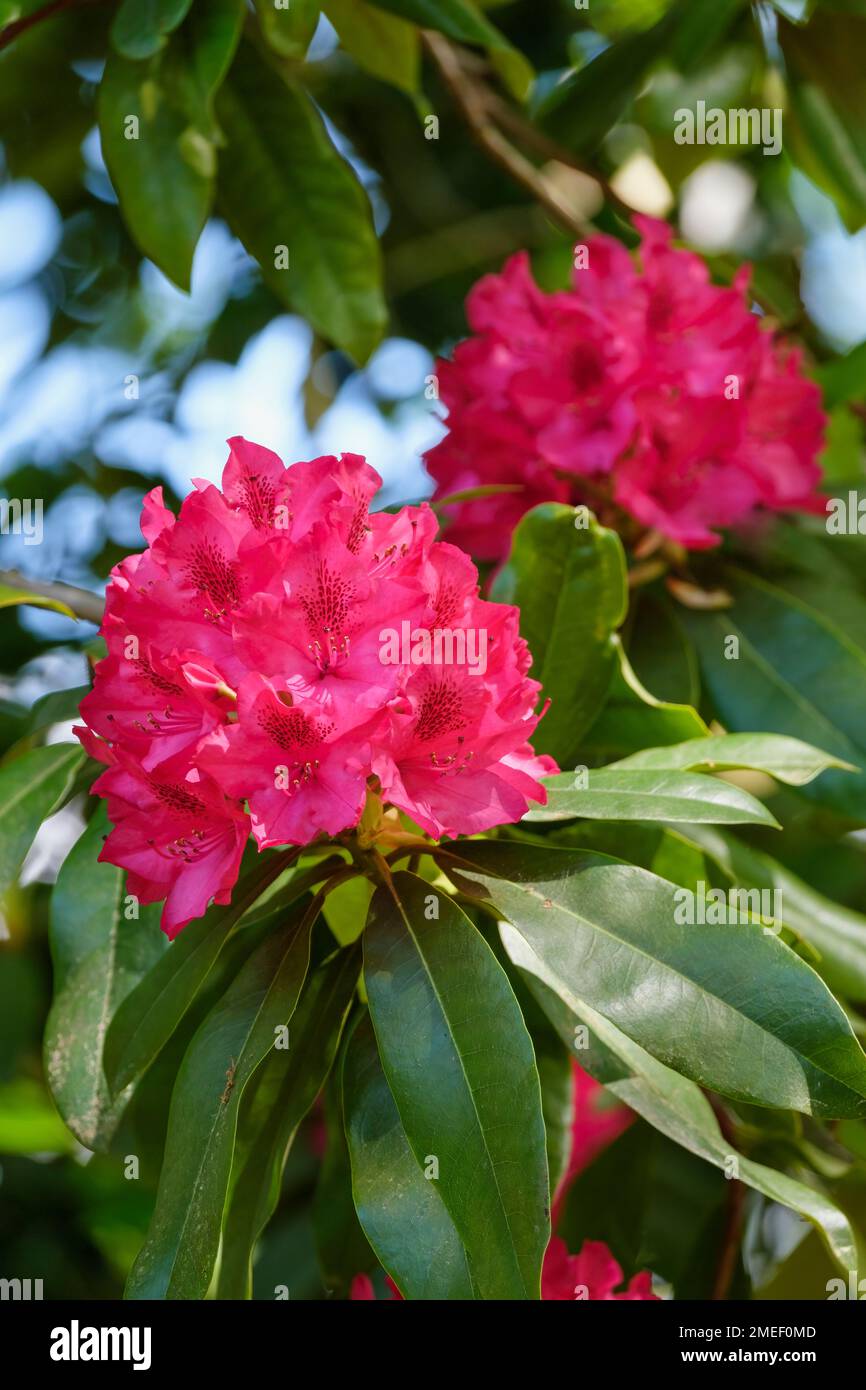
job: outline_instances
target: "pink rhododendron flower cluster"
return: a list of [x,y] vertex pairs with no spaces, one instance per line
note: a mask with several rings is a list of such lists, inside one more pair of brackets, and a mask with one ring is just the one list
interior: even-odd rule
[[673,246],[667,224],[640,216],[634,220],[643,236],[639,266],[619,241],[599,234],[586,245],[587,265],[576,256],[571,290],[545,294],[534,282],[525,252],[511,258],[500,275],[486,275],[469,294],[466,314],[474,336],[458,345],[451,360],[437,363],[440,395],[448,410],[448,435],[426,455],[439,497],[488,484],[519,484],[521,490],[464,501],[454,506],[449,537],[481,559],[497,559],[507,552],[511,530],[525,510],[543,501],[583,502],[604,514],[615,506],[639,523],[690,549],[718,544],[718,529],[741,521],[759,509],[824,509],[814,498],[825,422],[817,386],[802,375],[800,354],[766,329],[748,303],[749,267],[740,268],[731,288],[714,287],[701,257]]
[[539,686],[527,677],[531,656],[518,634],[518,610],[479,599],[476,568],[459,549],[435,539],[437,519],[427,506],[371,514],[368,507],[382,480],[359,456],[326,457],[285,467],[274,453],[236,437],[219,488],[198,480],[175,518],[156,489],[145,498],[142,526],[148,549],[121,562],[112,573],[102,632],[109,651],[81,708],[87,727],[79,732],[89,751],[108,765],[93,789],[104,797],[113,826],[100,858],[127,869],[129,890],[143,903],[166,899],[162,925],[171,936],[214,901],[228,902],[250,831],[261,849],[335,835],[358,824],[371,781],[385,802],[403,811],[432,836],[472,833],[521,818],[529,799],[545,800],[537,778],[556,766],[530,749]]

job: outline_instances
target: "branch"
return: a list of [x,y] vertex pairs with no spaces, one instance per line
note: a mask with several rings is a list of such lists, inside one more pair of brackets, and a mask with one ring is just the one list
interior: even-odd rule
[[11,571],[0,571],[0,584],[43,598],[55,599],[64,604],[79,618],[101,625],[104,613],[104,600],[98,595],[87,590],[61,583],[52,583],[33,580],[12,569]]
[[605,198],[630,217],[633,211],[617,196],[604,178],[575,159],[573,155],[548,138],[505,101],[492,92],[466,67],[469,57],[438,33],[426,30],[421,33],[424,45],[476,142],[492,160],[530,193],[552,217],[574,235],[585,236],[589,225],[574,212],[568,201],[550,180],[506,138],[496,121],[507,127],[525,146],[542,156],[574,169],[594,180],[600,187]]
[[30,15],[17,20],[5,26],[0,33],[0,51],[12,44],[17,37],[24,32],[56,14],[67,10],[104,2],[104,0],[50,0],[50,2]]
[[464,71],[456,48],[440,34],[425,29],[422,33],[424,43],[455,103],[465,120],[476,142],[492,160],[522,186],[561,224],[572,234],[583,236],[587,231],[587,224],[577,216],[560,193],[530,161],[507,140],[490,116],[486,91]]

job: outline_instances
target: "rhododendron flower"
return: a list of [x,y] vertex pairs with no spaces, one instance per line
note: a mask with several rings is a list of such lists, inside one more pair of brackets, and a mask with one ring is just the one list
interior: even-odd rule
[[142,528],[148,549],[121,562],[112,573],[102,631],[109,653],[96,667],[94,688],[82,703],[82,742],[107,768],[95,784],[114,826],[100,857],[128,869],[130,890],[144,903],[164,899],[163,928],[172,936],[213,901],[228,902],[250,832],[260,849],[334,836],[357,825],[371,789],[434,836],[471,833],[520,818],[531,800],[546,800],[539,776],[557,769],[551,758],[535,756],[528,741],[537,723],[538,684],[528,678],[530,656],[518,633],[518,610],[479,599],[476,568],[455,546],[436,541],[437,519],[426,505],[388,514],[368,511],[381,479],[359,456],[326,457],[285,467],[273,452],[234,438],[220,489],[198,480],[175,518],[156,489],[144,501]]
[[800,354],[768,330],[748,306],[748,267],[741,268],[729,289],[712,285],[706,264],[695,254],[672,246],[670,227],[648,217],[635,217],[643,237],[639,266],[618,241],[599,234],[587,243],[587,264],[577,257],[571,290],[545,294],[533,281],[525,252],[512,257],[499,275],[485,276],[468,295],[467,316],[473,336],[457,346],[452,360],[437,363],[440,396],[448,410],[448,434],[425,458],[440,497],[480,485],[517,483],[519,490],[468,500],[451,506],[449,537],[482,559],[497,559],[507,552],[511,530],[524,511],[542,501],[586,503],[608,519],[616,511],[688,548],[717,545],[719,528],[731,526],[762,508],[824,510],[815,496],[825,421],[817,386],[802,375]]

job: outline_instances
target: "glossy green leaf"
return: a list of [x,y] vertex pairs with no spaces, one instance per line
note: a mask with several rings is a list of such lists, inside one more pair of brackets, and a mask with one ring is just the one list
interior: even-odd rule
[[362,69],[412,95],[418,93],[420,76],[420,33],[414,25],[363,0],[325,0],[323,10],[337,32],[342,47]]
[[660,748],[649,748],[629,756],[615,765],[619,769],[652,769],[660,771],[688,770],[694,772],[711,772],[738,769],[750,769],[767,773],[779,781],[795,786],[805,785],[829,768],[847,768],[846,764],[841,760],[797,739],[773,734],[739,734],[714,735]]
[[[698,651],[705,685],[722,722],[734,733],[761,729],[806,740],[860,770],[855,773],[830,770],[803,791],[803,795],[866,823],[866,729],[862,715],[863,688],[866,681],[866,653],[843,627],[804,600],[753,574],[734,569],[725,573],[725,586],[736,600],[732,608],[716,613],[685,612],[684,620]],[[725,654],[731,636],[739,638],[739,657],[729,660]]]
[[165,44],[169,35],[181,24],[191,6],[192,0],[123,0],[111,25],[111,41],[117,52],[130,59],[144,59],[154,56]]
[[244,6],[237,0],[198,0],[187,22],[155,56],[139,62],[110,49],[98,97],[99,127],[103,153],[128,229],[142,252],[182,289],[189,289],[193,253],[213,202],[218,132],[214,123],[212,104],[214,92],[224,76],[239,38]]
[[376,7],[399,16],[421,27],[436,30],[459,42],[492,47],[503,47],[507,45],[506,37],[490,23],[476,5],[469,0],[370,0]]
[[362,961],[359,946],[337,952],[310,974],[292,1019],[287,1049],[273,1048],[253,1075],[241,1101],[230,1189],[223,1225],[223,1246],[217,1290],[218,1298],[250,1298],[252,1288],[251,1260],[256,1241],[277,1207],[284,1165],[297,1128],[321,1091],[335,1057],[345,1019],[353,999]]
[[699,773],[618,767],[559,774],[543,779],[548,795],[547,805],[532,808],[522,819],[534,822],[554,821],[579,817],[592,819],[633,821],[656,820],[672,822],[729,824],[750,823],[778,826],[775,817],[750,794],[731,784]]
[[219,1247],[221,1222],[229,1182],[238,1106],[248,1080],[278,1041],[281,1029],[290,1023],[308,969],[311,929],[319,909],[316,899],[311,905],[294,913],[282,927],[272,932],[245,962],[239,974],[199,1027],[182,1062],[172,1096],[164,1159],[153,1217],[146,1240],[130,1273],[125,1297],[136,1299],[205,1298]]
[[374,1252],[405,1298],[412,1300],[470,1300],[475,1297],[465,1249],[440,1193],[438,1180],[428,1177],[411,1148],[381,1065],[370,1017],[366,1015],[352,1034],[343,1066],[343,1087],[347,1137],[352,1167],[353,1195],[359,1219]]
[[816,949],[819,958],[810,961],[832,989],[854,1003],[866,1002],[866,916],[834,902],[814,889],[769,855],[719,830],[695,827],[687,832],[689,838],[724,871],[732,883],[780,894],[780,917],[790,929]]
[[84,752],[79,744],[59,743],[34,749],[0,766],[0,896],[5,893],[14,881],[42,822],[58,808],[85,758]]
[[536,109],[536,117],[552,135],[577,152],[589,154],[595,151],[609,130],[622,116],[640,83],[652,65],[669,47],[674,17],[672,9],[649,30],[627,34],[579,69],[569,74],[546,95]]
[[739,1154],[722,1134],[710,1103],[695,1083],[660,1063],[572,990],[564,987],[559,977],[547,967],[522,934],[506,923],[501,929],[508,954],[523,972],[567,1044],[573,1045],[576,1024],[589,1029],[589,1047],[578,1054],[581,1064],[613,1093],[657,1129],[694,1154],[728,1172],[735,1158],[739,1179],[765,1195],[799,1213],[817,1228],[832,1255],[844,1269],[857,1268],[857,1244],[847,1216],[822,1192]]
[[532,677],[540,682],[551,706],[533,738],[536,751],[549,753],[562,763],[574,755],[582,735],[598,714],[608,692],[618,657],[613,635],[625,616],[627,600],[624,554],[618,535],[598,525],[586,511],[551,502],[534,508],[523,517],[515,530],[510,557],[496,578],[492,593],[495,600],[520,606],[520,630],[533,656]]
[[538,1299],[541,1263],[549,1234],[548,1183],[539,1083],[532,1045],[508,980],[483,939],[453,901],[410,873],[399,873],[393,879],[393,892],[383,886],[374,897],[364,938],[364,978],[383,1068],[411,1148],[419,1164],[438,1159],[438,1190],[466,1249],[479,1297]]
[[68,1127],[86,1148],[106,1149],[128,1098],[128,1093],[111,1098],[102,1072],[102,1050],[107,1027],[121,1001],[161,956],[168,943],[159,928],[159,906],[140,908],[126,897],[125,877],[120,868],[96,861],[110,827],[103,801],[62,865],[51,897],[51,939],[55,994],[46,1027],[44,1048],[47,1079],[54,1099]]
[[77,718],[81,701],[89,692],[91,686],[81,686],[64,690],[50,692],[36,700],[32,706],[27,724],[28,735],[38,732],[52,724],[65,722]]
[[219,954],[237,923],[265,889],[285,868],[284,862],[276,858],[250,872],[235,888],[231,904],[226,907],[212,906],[203,918],[187,925],[167,951],[122,1003],[109,1026],[104,1045],[104,1071],[111,1091],[116,1094],[137,1078],[152,1062],[166,1042],[207,978]]
[[564,995],[580,992],[580,998],[662,1062],[721,1094],[771,1107],[836,1118],[866,1114],[866,1060],[847,1019],[820,977],[774,935],[756,924],[708,925],[678,921],[683,891],[643,869],[584,851],[547,848],[528,844],[467,841],[440,854],[441,863],[481,886],[495,907],[519,931]]
[[619,641],[615,638],[617,660],[609,693],[600,714],[584,737],[583,744],[587,755],[591,753],[595,761],[608,761],[650,746],[671,744],[702,737],[709,732],[697,711],[688,705],[661,701],[645,689],[632,668]]
[[228,143],[220,158],[220,203],[234,232],[260,264],[266,283],[287,306],[304,315],[320,335],[364,362],[381,337],[386,323],[380,251],[373,227],[369,200],[352,170],[336,150],[311,99],[300,86],[279,76],[249,45],[243,45],[218,102],[219,115]]
[[282,57],[299,60],[304,58],[316,28],[321,6],[314,0],[294,0],[280,8],[275,7],[274,0],[255,0],[256,11],[262,31],[270,47]]
[[327,895],[323,905],[323,916],[340,945],[346,945],[358,938],[363,930],[373,890],[369,879],[359,874],[343,883]]

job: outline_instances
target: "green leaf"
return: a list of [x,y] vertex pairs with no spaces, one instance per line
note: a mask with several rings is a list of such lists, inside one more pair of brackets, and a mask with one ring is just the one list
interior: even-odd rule
[[248,1299],[252,1292],[251,1260],[256,1241],[276,1209],[285,1162],[298,1127],[319,1094],[330,1071],[354,994],[361,966],[360,946],[338,951],[311,973],[292,1019],[288,1049],[272,1048],[266,1059],[255,1072],[241,1100],[230,1190],[223,1225],[223,1248],[216,1295],[222,1299]]
[[55,1102],[69,1128],[87,1149],[106,1149],[130,1095],[110,1096],[102,1071],[102,1052],[106,1029],[120,1002],[160,957],[168,943],[159,928],[159,907],[145,907],[139,916],[128,916],[124,873],[113,865],[96,862],[109,828],[104,802],[100,802],[89,824],[62,864],[51,898],[51,940],[54,975],[54,999],[47,1023],[44,1046],[46,1073]]
[[265,889],[286,866],[276,857],[243,878],[235,888],[231,905],[227,907],[212,906],[203,918],[187,925],[166,952],[122,1003],[109,1026],[104,1046],[104,1071],[112,1093],[122,1090],[139,1076],[157,1056],[207,978],[220,952],[235,926]]
[[353,1194],[359,1220],[378,1259],[406,1299],[415,1300],[470,1300],[475,1298],[466,1252],[441,1196],[437,1179],[427,1177],[410,1146],[380,1061],[369,1015],[363,1017],[351,1036],[343,1067],[343,1090],[347,1140],[351,1159]]
[[[841,626],[804,600],[744,570],[725,571],[723,583],[735,598],[734,606],[716,614],[685,611],[683,619],[697,648],[705,684],[723,725],[736,732],[763,729],[813,742],[833,756],[860,769],[857,773],[829,770],[802,794],[856,820],[866,822],[866,732],[862,715],[862,694],[866,677],[866,653]],[[739,658],[729,660],[725,654],[730,636],[739,638]]]
[[494,48],[510,47],[505,36],[490,23],[476,6],[467,0],[371,0],[376,7],[399,16],[423,28],[436,30],[459,42]]
[[325,0],[323,10],[339,36],[341,45],[360,67],[372,75],[412,95],[418,94],[420,78],[420,34],[415,26],[362,0]]
[[[542,683],[544,696],[552,702],[533,739],[537,751],[552,754],[561,764],[574,754],[581,737],[601,709],[618,661],[614,633],[625,617],[627,597],[624,553],[618,535],[600,526],[584,509],[552,503],[535,507],[523,517],[515,530],[510,558],[497,577],[492,595],[497,601],[515,604],[520,607],[520,629],[533,657],[531,676]],[[587,525],[576,526],[575,522],[589,520]]]
[[631,606],[628,629],[628,658],[641,683],[653,691],[657,698],[693,706],[699,702],[700,686],[697,659],[672,604],[653,593],[639,590]]
[[738,769],[749,769],[767,773],[779,781],[795,786],[805,785],[829,768],[852,768],[841,760],[797,739],[773,734],[748,733],[739,734],[714,735],[660,748],[649,748],[633,754],[616,764],[617,769],[651,769],[659,771],[688,770],[694,772],[711,772]]
[[198,0],[188,21],[155,56],[138,62],[110,49],[99,90],[98,111],[102,149],[127,227],[142,252],[182,289],[189,290],[193,253],[213,202],[218,134],[211,109],[214,93],[226,72],[239,37],[244,8],[240,0]]
[[569,772],[544,778],[543,783],[548,791],[548,804],[534,808],[523,817],[524,821],[541,822],[562,820],[578,817],[603,820],[636,821],[655,820],[692,823],[752,823],[779,826],[770,812],[750,794],[731,784],[699,773],[623,768],[592,769],[579,775],[586,785],[575,786],[575,773]]
[[673,9],[649,30],[627,34],[581,68],[565,77],[541,101],[536,110],[536,117],[549,133],[576,152],[590,154],[596,150],[607,133],[623,114],[648,70],[669,47],[674,15]]
[[[381,339],[387,319],[382,293],[381,255],[373,227],[369,199],[349,166],[337,152],[311,99],[300,86],[279,76],[249,45],[243,45],[217,105],[228,145],[220,160],[220,203],[233,230],[259,263],[267,284],[288,307],[304,315],[318,333],[362,362]],[[288,268],[277,268],[288,256]]]
[[328,925],[340,945],[347,945],[359,937],[363,929],[373,890],[369,879],[359,874],[343,883],[327,895],[323,905],[323,914]]
[[575,1039],[575,1019],[590,1030],[590,1048],[580,1053],[581,1064],[613,1093],[657,1129],[694,1154],[727,1172],[732,1158],[736,1158],[739,1179],[766,1196],[798,1212],[817,1228],[831,1254],[845,1270],[857,1267],[856,1238],[844,1213],[822,1192],[739,1154],[722,1134],[710,1103],[695,1083],[660,1063],[571,990],[563,989],[557,976],[550,971],[522,934],[506,923],[500,928],[508,954],[521,970],[568,1045]]
[[672,1283],[676,1299],[711,1298],[717,1263],[711,1256],[721,1248],[730,1189],[722,1173],[638,1118],[582,1171],[570,1186],[556,1230],[570,1250],[580,1250],[585,1240],[603,1240],[624,1270],[624,1280],[647,1268]]
[[26,728],[28,736],[56,723],[64,723],[77,717],[81,702],[91,689],[86,685],[59,691],[50,692],[36,700],[32,706]]
[[154,56],[165,44],[169,35],[180,25],[190,8],[192,0],[122,0],[111,27],[111,40],[118,53],[130,59],[145,59]]
[[817,373],[818,379],[824,393],[825,406],[830,409],[851,400],[860,401],[866,398],[866,341],[851,349],[846,355],[821,365]]
[[219,1247],[221,1221],[228,1187],[239,1102],[249,1078],[275,1045],[281,1028],[291,1021],[308,969],[311,929],[319,910],[316,899],[266,938],[243,965],[239,974],[199,1027],[183,1060],[173,1091],[163,1165],[153,1217],[146,1241],[133,1266],[126,1289],[127,1298],[205,1298]]
[[348,1299],[354,1276],[375,1268],[376,1258],[359,1223],[353,1200],[350,1163],[344,1126],[341,1077],[343,1059],[352,1024],[352,1019],[344,1032],[340,1051],[331,1076],[324,1090],[323,1105],[326,1138],[325,1151],[313,1200],[313,1217],[316,1251],[324,1285],[329,1294]]
[[59,807],[84,759],[84,752],[79,744],[59,743],[31,750],[0,767],[0,897],[4,894],[14,881],[42,822]]
[[546,1145],[550,1193],[554,1195],[567,1172],[571,1154],[574,1111],[574,1087],[570,1057],[558,1039],[550,1033],[532,1029],[532,1037],[541,1088],[542,1108],[546,1137]]
[[71,618],[76,618],[74,612],[64,603],[58,599],[29,592],[0,582],[0,608],[22,605],[39,607],[55,611]]
[[547,1167],[538,1075],[530,1039],[508,980],[483,938],[452,901],[410,873],[396,874],[392,890],[381,888],[374,897],[364,938],[365,984],[383,1067],[411,1148],[419,1164],[438,1159],[438,1191],[460,1235],[480,1298],[538,1299],[541,1263],[549,1234]]
[[709,731],[695,709],[688,705],[665,702],[657,699],[645,689],[632,669],[619,641],[615,638],[617,661],[609,694],[601,712],[584,738],[585,749],[601,762],[651,746],[676,743],[706,735]]
[[856,1004],[866,1001],[866,917],[825,897],[767,854],[721,831],[694,828],[688,832],[689,839],[720,867],[734,884],[780,893],[782,920],[798,936],[815,947],[819,955],[814,967],[831,988]]
[[282,57],[297,60],[304,58],[318,23],[320,7],[316,0],[292,0],[281,8],[276,8],[273,0],[254,0],[261,29],[269,46]]
[[683,891],[643,869],[590,853],[518,843],[467,841],[440,853],[439,860],[482,888],[499,913],[512,923],[541,961],[560,994],[571,1000],[576,994],[657,1059],[719,1093],[769,1107],[835,1118],[866,1114],[866,1060],[847,1019],[819,976],[782,942],[756,924],[706,925],[677,921]]

